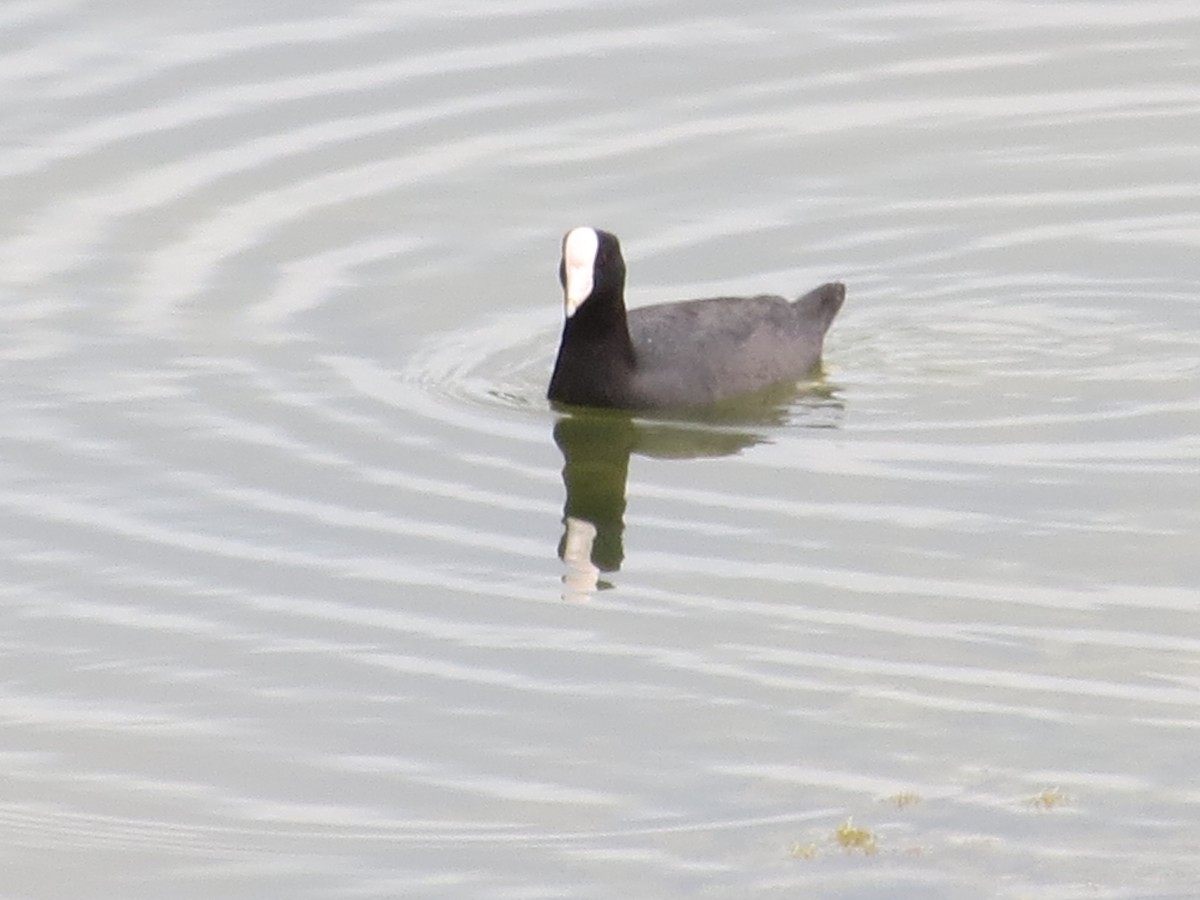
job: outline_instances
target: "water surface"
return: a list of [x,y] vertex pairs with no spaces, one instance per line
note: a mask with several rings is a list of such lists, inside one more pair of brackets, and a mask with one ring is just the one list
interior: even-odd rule
[[[564,897],[660,896],[1193,897],[1200,797],[1194,761],[1200,710],[1200,252],[1200,17],[1189,3],[1072,3],[719,4],[399,3],[132,9],[98,2],[13,3],[0,13],[0,425],[3,791],[0,833],[7,897]],[[560,414],[542,399],[561,316],[555,273],[560,233],[586,222],[623,236],[634,305],[715,293],[798,292],[836,277],[850,292],[829,339],[824,380],[738,414],[686,420]]]

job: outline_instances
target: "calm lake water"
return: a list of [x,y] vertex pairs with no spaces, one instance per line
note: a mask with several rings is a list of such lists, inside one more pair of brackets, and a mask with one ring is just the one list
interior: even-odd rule
[[[0,895],[7,898],[1195,897],[1200,870],[1200,14],[1194,0],[753,3],[396,2],[185,5],[13,1],[0,8],[0,761]],[[770,402],[689,420],[560,414],[543,397],[560,325],[559,239],[577,223],[610,228],[624,238],[633,305],[727,292],[797,294],[825,280],[845,280],[849,298],[827,344],[825,379]]]

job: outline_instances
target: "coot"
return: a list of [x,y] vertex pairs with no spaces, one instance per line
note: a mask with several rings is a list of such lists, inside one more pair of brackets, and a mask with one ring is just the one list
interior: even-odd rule
[[685,301],[627,310],[624,301],[625,265],[616,235],[588,227],[577,227],[564,236],[559,275],[564,291],[565,321],[559,350],[548,391],[549,400],[568,404],[637,410],[699,407],[811,375],[819,366],[824,336],[844,300],[845,289],[842,283],[826,283],[792,302],[778,296],[726,297]]

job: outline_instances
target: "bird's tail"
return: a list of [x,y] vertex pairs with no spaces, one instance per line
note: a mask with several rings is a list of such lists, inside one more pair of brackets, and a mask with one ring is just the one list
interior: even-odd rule
[[845,297],[845,285],[839,282],[830,282],[816,288],[797,299],[794,305],[805,311],[805,316],[818,325],[821,335],[828,330],[843,304]]

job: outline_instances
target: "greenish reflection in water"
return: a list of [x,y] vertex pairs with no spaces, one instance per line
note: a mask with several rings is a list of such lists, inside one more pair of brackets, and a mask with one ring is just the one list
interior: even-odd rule
[[613,586],[599,576],[619,570],[624,559],[624,516],[627,504],[626,489],[630,457],[634,454],[663,459],[691,459],[730,456],[771,440],[773,431],[790,424],[821,428],[836,427],[843,408],[834,387],[820,382],[802,387],[786,385],[699,411],[652,418],[622,411],[560,406],[563,415],[556,420],[552,435],[565,460],[562,472],[565,491],[563,519],[564,529],[557,553],[566,565],[564,596],[582,600],[595,591]]

